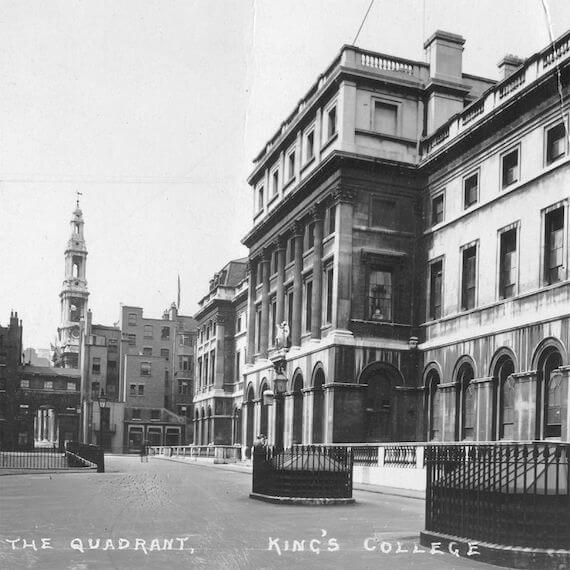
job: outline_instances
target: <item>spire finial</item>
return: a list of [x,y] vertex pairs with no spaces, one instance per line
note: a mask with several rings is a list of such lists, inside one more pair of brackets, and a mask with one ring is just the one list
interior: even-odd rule
[[79,196],[82,196],[82,192],[76,191],[77,198],[76,201],[77,206],[79,209]]

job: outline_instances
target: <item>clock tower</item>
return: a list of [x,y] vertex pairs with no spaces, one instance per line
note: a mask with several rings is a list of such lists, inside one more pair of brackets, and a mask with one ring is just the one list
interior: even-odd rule
[[81,336],[81,329],[84,325],[87,313],[87,306],[89,293],[87,289],[86,272],[86,265],[87,251],[84,236],[84,223],[83,216],[78,200],[70,222],[71,231],[65,252],[65,277],[60,294],[61,306],[60,327],[58,327],[58,341],[54,358],[55,366],[69,368],[78,368]]

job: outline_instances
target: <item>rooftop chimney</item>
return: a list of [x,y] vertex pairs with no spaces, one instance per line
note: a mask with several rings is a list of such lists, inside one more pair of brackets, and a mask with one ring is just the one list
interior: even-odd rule
[[499,69],[500,75],[500,80],[503,80],[507,78],[517,71],[524,63],[525,60],[511,54],[507,54],[497,64]]
[[461,35],[454,34],[440,30],[438,30],[424,42],[424,48],[426,52],[427,60],[430,66],[430,77],[450,81],[461,82],[462,76],[462,53],[465,40]]

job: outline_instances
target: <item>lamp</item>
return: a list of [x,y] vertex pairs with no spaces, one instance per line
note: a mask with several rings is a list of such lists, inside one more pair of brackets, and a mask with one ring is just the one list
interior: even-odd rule
[[98,403],[100,410],[100,417],[99,444],[102,449],[104,449],[104,439],[103,426],[104,426],[102,410],[106,408],[107,402],[107,398],[104,393],[103,389],[101,389],[100,394],[98,398]]
[[99,396],[98,399],[98,404],[100,409],[106,408],[107,401],[107,397],[105,396],[104,391],[102,388]]

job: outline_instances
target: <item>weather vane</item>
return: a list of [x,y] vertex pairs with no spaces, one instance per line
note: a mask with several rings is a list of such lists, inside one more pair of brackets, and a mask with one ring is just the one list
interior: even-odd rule
[[77,198],[76,203],[77,203],[77,207],[79,207],[79,196],[82,196],[83,195],[82,192],[76,191]]

